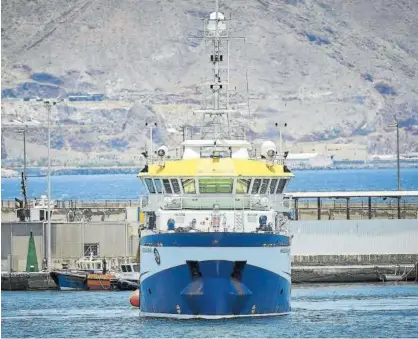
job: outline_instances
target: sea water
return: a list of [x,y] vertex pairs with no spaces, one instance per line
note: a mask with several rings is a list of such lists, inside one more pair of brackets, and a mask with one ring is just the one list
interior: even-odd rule
[[132,292],[88,292],[82,291],[8,292],[2,291],[2,327],[1,332],[2,338],[21,337],[37,337],[41,338],[64,337],[120,337],[126,338],[175,337],[198,338],[221,337],[335,337],[366,338],[374,337],[389,338],[398,337],[409,338],[418,336],[418,284],[392,283],[381,284],[323,285],[292,285],[292,313],[286,316],[231,319],[225,320],[182,320],[141,318],[138,309],[129,305],[129,297]]
[[[51,176],[51,183],[52,199],[57,200],[81,200],[85,201],[104,200],[119,200],[124,199],[137,200],[140,194],[144,194],[144,189],[135,174],[105,174],[101,175],[73,175]],[[314,170],[294,171],[295,177],[291,181],[287,190],[291,192],[300,191],[320,191],[393,190],[397,190],[397,174],[396,169],[355,169],[333,170]],[[19,178],[2,178],[1,194],[3,199],[13,199],[21,196]],[[418,168],[403,168],[401,172],[401,188],[405,190],[418,190]],[[28,179],[28,197],[37,197],[46,193],[47,187],[47,177],[33,177]]]

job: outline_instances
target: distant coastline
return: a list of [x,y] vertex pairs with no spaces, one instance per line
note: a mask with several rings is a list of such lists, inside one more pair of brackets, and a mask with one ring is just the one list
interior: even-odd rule
[[[88,175],[131,174],[136,175],[144,166],[124,166],[106,167],[67,167],[51,168],[51,176],[70,175]],[[371,169],[394,168],[397,166],[396,161],[376,161],[367,163],[359,162],[336,162],[331,166],[324,168],[315,168],[307,166],[305,167],[300,166],[296,167],[291,167],[291,170],[303,171],[306,170],[312,171],[313,170],[319,171],[324,170],[335,170],[358,169]],[[47,168],[43,167],[28,167],[27,172],[29,177],[42,177],[47,175]],[[23,171],[23,167],[14,167],[12,168],[2,169],[2,178],[17,177],[9,175],[12,171],[19,174]],[[418,161],[401,160],[399,165],[403,168],[418,168]]]

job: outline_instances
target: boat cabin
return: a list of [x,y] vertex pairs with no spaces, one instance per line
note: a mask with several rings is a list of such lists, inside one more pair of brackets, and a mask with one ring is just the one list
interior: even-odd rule
[[120,265],[121,271],[125,273],[134,272],[139,272],[139,265],[136,263],[130,263],[128,264],[122,264]]
[[[211,209],[215,203],[222,209],[236,209],[269,208],[282,203],[283,199],[283,192],[293,175],[284,164],[282,158],[277,156],[274,142],[264,142],[261,148],[261,158],[250,158],[248,152],[249,143],[241,140],[223,140],[219,141],[207,140],[188,140],[183,143],[185,148],[182,159],[166,161],[164,157],[164,148],[160,148],[158,152],[160,158],[158,162],[151,164],[138,175],[146,188],[151,205],[163,203],[162,208],[193,209]],[[270,202],[266,205],[266,199]]]
[[[92,271],[95,273],[101,273],[103,272],[104,264],[104,260],[100,258],[94,257],[92,253],[90,256],[79,259],[76,263],[76,268],[77,270],[86,271]],[[108,267],[107,265],[107,269],[108,271]]]

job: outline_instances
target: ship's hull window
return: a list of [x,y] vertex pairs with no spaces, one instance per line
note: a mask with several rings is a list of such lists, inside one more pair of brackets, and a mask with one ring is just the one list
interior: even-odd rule
[[181,179],[182,184],[184,193],[187,194],[196,194],[196,192],[195,179]]
[[172,189],[170,183],[168,179],[163,179],[163,183],[164,189],[167,194],[172,194]]
[[236,188],[236,193],[239,194],[248,194],[250,185],[251,179],[243,178],[239,178],[237,179]]
[[171,179],[171,182],[174,194],[180,194],[181,192],[181,190],[177,179]]
[[153,180],[149,178],[145,178],[145,182],[148,189],[151,194],[155,193],[156,192],[155,188],[153,184]]
[[261,183],[261,179],[255,179],[252,187],[251,194],[257,194],[259,190]]
[[279,183],[277,187],[276,194],[280,194],[282,193],[284,188],[286,184],[286,179],[280,179]]
[[263,178],[261,187],[260,191],[260,194],[266,194],[270,179],[264,179]]
[[230,194],[232,193],[233,185],[233,179],[231,178],[200,178],[199,181],[199,189],[200,193],[205,194],[210,194],[219,193]]
[[158,193],[163,193],[163,189],[161,179],[155,179],[154,181],[157,192]]
[[270,186],[270,194],[274,194],[275,192],[276,187],[278,179],[271,179]]

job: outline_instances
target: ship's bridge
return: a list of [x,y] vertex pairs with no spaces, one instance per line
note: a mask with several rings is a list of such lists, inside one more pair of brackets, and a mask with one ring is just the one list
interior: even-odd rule
[[267,156],[257,159],[250,159],[248,153],[249,142],[238,140],[225,140],[216,142],[212,140],[190,140],[183,143],[185,147],[182,160],[169,160],[161,159],[156,163],[150,164],[138,175],[149,193],[149,201],[154,209],[156,202],[162,209],[212,209],[215,203],[221,209],[262,209],[277,208],[283,205],[283,192],[290,179],[294,176],[285,166],[282,159],[277,158],[275,153],[269,160]]

